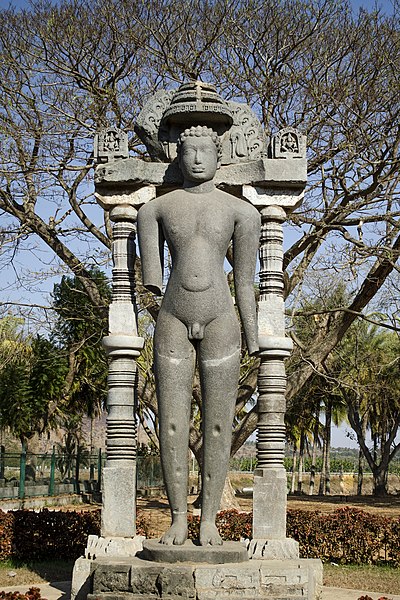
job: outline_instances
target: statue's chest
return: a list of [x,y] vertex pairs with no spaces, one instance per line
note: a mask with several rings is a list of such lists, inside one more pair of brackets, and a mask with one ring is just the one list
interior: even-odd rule
[[179,201],[171,202],[165,211],[163,217],[163,228],[167,241],[177,244],[188,242],[195,238],[201,238],[211,243],[219,242],[228,243],[233,233],[234,221],[230,210],[217,201],[215,203],[202,201],[198,202],[190,200],[191,201]]

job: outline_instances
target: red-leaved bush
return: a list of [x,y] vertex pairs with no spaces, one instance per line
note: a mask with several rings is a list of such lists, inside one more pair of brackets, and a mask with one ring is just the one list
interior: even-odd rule
[[[287,536],[299,541],[300,553],[301,558],[319,558],[326,562],[331,561],[343,564],[377,564],[385,561],[395,566],[400,565],[400,519],[378,516],[353,508],[345,507],[328,514],[315,511],[289,510],[287,514]],[[251,539],[252,533],[252,514],[231,510],[220,512],[217,516],[216,523],[221,536],[225,540]],[[199,532],[199,517],[188,516],[189,538],[194,539],[198,538]]]
[[20,593],[19,591],[9,591],[11,592],[0,591],[0,600],[46,600],[46,598],[43,598],[41,595],[40,589],[35,587],[31,587],[28,591],[24,593]]
[[[43,509],[39,512],[27,510],[19,510],[6,513],[0,510],[0,560],[15,558],[23,560],[62,559],[74,559],[84,554],[88,535],[100,535],[100,509],[86,512],[66,511],[51,511],[47,509]],[[147,523],[143,516],[139,513],[137,519],[137,534],[145,536],[149,534]]]

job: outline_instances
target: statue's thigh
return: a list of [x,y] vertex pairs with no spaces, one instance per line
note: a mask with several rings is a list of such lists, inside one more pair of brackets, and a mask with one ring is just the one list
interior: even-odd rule
[[180,359],[194,356],[194,350],[193,345],[188,338],[188,332],[185,324],[171,314],[161,309],[157,321],[154,337],[154,348],[155,356],[159,355],[173,359]]
[[215,319],[206,326],[203,340],[200,343],[199,352],[200,350],[200,360],[204,361],[229,357],[239,352],[241,347],[241,339],[240,326],[233,308]]

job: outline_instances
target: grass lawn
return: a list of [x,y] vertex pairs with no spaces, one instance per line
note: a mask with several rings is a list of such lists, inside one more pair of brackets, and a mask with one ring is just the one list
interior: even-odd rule
[[382,566],[360,565],[343,565],[335,566],[331,564],[324,564],[324,585],[330,587],[334,587],[363,590],[371,592],[376,592],[388,594],[399,594],[400,586],[400,569],[392,567]]
[[74,561],[70,560],[38,561],[23,562],[10,560],[8,561],[0,562],[0,586],[6,587],[11,586],[35,584],[43,583],[53,581],[67,581],[72,579],[72,572]]

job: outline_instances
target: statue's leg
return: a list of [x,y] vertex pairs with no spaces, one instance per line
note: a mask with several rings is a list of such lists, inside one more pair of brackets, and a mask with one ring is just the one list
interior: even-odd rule
[[161,460],[165,483],[171,511],[172,525],[162,538],[161,542],[168,545],[175,544],[179,545],[184,543],[187,537],[187,497],[188,475],[188,449],[190,414],[193,379],[195,363],[195,354],[193,346],[189,340],[186,326],[172,315],[166,312],[161,311],[158,318],[154,340],[154,360],[158,405],[159,409],[159,432]]
[[233,418],[237,394],[240,363],[240,330],[236,315],[232,312],[228,312],[207,325],[204,338],[200,344],[200,371],[203,401],[203,445],[202,512],[200,530],[200,541],[202,545],[222,543],[215,525],[215,517],[219,508],[225,480],[229,464]]

